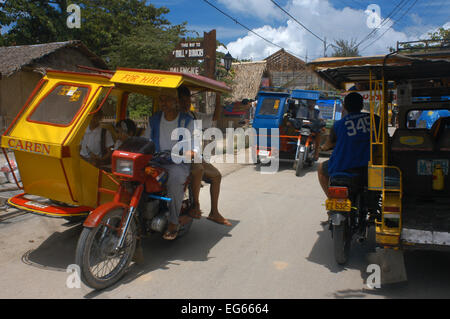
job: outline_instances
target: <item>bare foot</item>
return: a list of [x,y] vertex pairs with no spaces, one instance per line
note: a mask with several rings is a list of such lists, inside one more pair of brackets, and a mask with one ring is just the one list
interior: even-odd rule
[[210,213],[208,217],[206,218],[208,219],[219,224],[221,224],[227,226],[232,226],[232,224],[225,218],[219,213],[218,212],[216,213]]
[[194,205],[189,211],[189,216],[196,219],[200,219],[202,215],[202,211],[200,209],[200,205],[198,204],[199,205]]

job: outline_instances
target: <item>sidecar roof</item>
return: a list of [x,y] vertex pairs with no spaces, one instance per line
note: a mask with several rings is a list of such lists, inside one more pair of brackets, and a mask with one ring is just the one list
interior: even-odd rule
[[231,92],[231,88],[224,83],[199,75],[165,71],[158,70],[142,69],[118,68],[110,80],[117,85],[116,86],[133,91],[133,87],[138,86],[160,91],[167,89],[175,89],[183,85],[193,90],[199,91],[206,90],[224,93],[228,93]]

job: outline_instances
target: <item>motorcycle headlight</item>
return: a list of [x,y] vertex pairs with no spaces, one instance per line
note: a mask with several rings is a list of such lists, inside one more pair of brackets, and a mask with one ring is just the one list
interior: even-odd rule
[[300,135],[307,136],[311,135],[311,131],[308,129],[303,129],[300,131]]
[[116,173],[122,174],[130,176],[133,176],[133,169],[134,163],[132,160],[124,159],[117,159],[116,163],[116,167],[115,169]]

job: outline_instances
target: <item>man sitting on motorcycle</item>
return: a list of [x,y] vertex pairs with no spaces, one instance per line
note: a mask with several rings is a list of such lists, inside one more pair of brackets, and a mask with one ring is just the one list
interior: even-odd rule
[[[192,117],[183,112],[179,112],[178,100],[176,96],[168,95],[160,95],[159,100],[161,111],[156,113],[150,118],[149,123],[144,135],[154,142],[156,152],[167,151],[172,152],[173,147],[180,141],[176,140],[172,140],[172,132],[179,128],[184,128],[188,129],[192,137],[194,127]],[[171,200],[169,203],[169,222],[168,229],[162,237],[167,240],[172,240],[177,237],[179,228],[179,216],[181,211],[184,194],[184,186],[190,172],[190,164],[185,161],[178,164],[174,163],[161,164],[168,172],[167,190],[168,196]],[[192,157],[192,150],[185,151],[187,156]]]
[[314,140],[315,151],[314,160],[317,161],[319,157],[319,152],[321,137],[321,124],[323,121],[319,108],[313,100],[309,100],[307,101],[308,107],[308,119],[311,121],[312,125],[312,132],[316,133]]
[[[210,182],[211,211],[207,219],[222,225],[231,226],[233,225],[219,213],[218,205],[221,180],[221,174],[217,168],[202,158],[199,163],[195,163],[191,164],[192,189],[193,193],[194,205],[190,212],[190,216],[194,218],[200,218],[202,213],[200,209],[200,203],[199,198],[202,179],[205,179]],[[181,110],[191,115],[193,119],[202,121],[202,127],[207,128],[212,127],[212,123],[217,117],[218,108],[217,105],[213,116],[202,113],[190,111],[191,101],[191,93],[189,89],[183,85],[178,88],[178,93]]]
[[[360,112],[363,108],[363,98],[359,93],[353,92],[344,97],[344,109],[349,113],[340,120],[335,122],[331,129],[327,142],[320,148],[325,151],[335,148],[329,160],[324,162],[319,165],[318,176],[320,184],[324,192],[328,197],[328,187],[329,177],[344,172],[355,172],[363,169],[367,167],[370,157],[370,114]],[[379,121],[378,117],[375,121]]]

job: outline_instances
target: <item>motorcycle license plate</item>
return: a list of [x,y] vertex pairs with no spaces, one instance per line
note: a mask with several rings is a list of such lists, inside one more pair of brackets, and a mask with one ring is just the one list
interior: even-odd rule
[[327,211],[344,211],[348,212],[351,211],[351,201],[348,199],[327,199],[326,202],[326,207]]
[[258,155],[263,156],[270,156],[270,151],[260,150],[259,149]]

